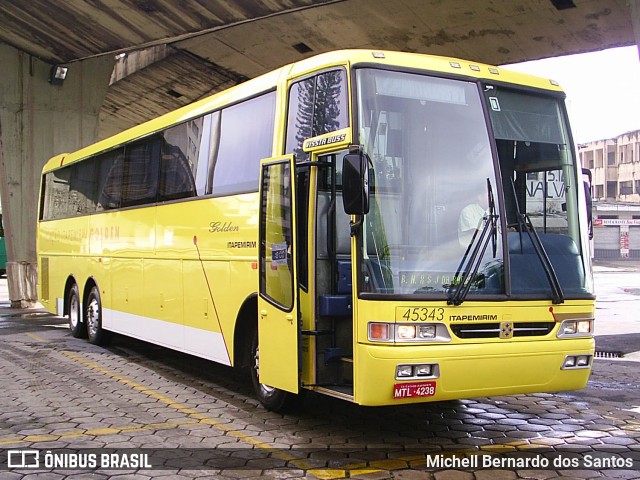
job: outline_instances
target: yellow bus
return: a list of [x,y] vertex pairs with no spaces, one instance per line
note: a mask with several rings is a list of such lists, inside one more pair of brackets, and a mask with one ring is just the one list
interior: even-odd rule
[[258,398],[267,409],[284,410],[295,405],[307,389],[363,405],[391,405],[495,395],[580,389],[587,383],[593,360],[594,292],[588,246],[588,197],[568,124],[563,93],[557,83],[487,65],[455,59],[386,51],[348,50],[322,54],[286,66],[74,152],[53,157],[43,170],[38,231],[39,293],[42,304],[53,313],[68,316],[71,334],[101,345],[114,332],[229,365],[249,369]]

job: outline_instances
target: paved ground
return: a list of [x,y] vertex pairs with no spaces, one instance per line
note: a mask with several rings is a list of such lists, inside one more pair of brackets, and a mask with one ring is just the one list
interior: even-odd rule
[[597,298],[596,307],[596,346],[599,351],[613,355],[622,355],[629,360],[640,360],[640,316],[639,312],[640,302],[640,261],[619,260],[597,262],[594,266]]
[[[635,290],[640,284],[640,271],[629,264],[596,266],[598,297],[598,350],[625,354],[622,360],[597,359],[589,386],[580,392],[510,396],[398,407],[366,408],[310,394],[302,411],[284,416],[267,412],[254,401],[248,380],[231,369],[119,336],[110,348],[96,347],[68,335],[65,321],[36,310],[18,311],[2,308],[3,282],[0,288],[0,478],[9,480],[25,478],[64,479],[231,478],[343,478],[425,480],[600,478],[640,479],[640,363],[631,361],[640,349],[636,311],[640,300]],[[119,453],[113,459],[129,469],[100,469],[103,454]],[[41,469],[7,469],[7,462],[34,462],[37,454]]]

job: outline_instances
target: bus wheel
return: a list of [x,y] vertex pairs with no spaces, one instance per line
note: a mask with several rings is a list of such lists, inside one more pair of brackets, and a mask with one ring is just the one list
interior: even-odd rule
[[75,283],[70,290],[67,298],[68,302],[69,322],[69,328],[73,337],[78,338],[86,337],[86,326],[81,320],[81,312],[79,291],[78,287]]
[[257,397],[261,404],[268,410],[276,412],[284,412],[292,410],[298,407],[301,401],[301,395],[296,395],[259,382],[259,355],[258,334],[257,327],[253,333],[250,351],[250,371],[253,387]]
[[86,325],[89,342],[96,345],[103,345],[107,343],[108,339],[108,333],[102,329],[102,310],[99,289],[94,285],[91,289],[87,298],[86,315]]

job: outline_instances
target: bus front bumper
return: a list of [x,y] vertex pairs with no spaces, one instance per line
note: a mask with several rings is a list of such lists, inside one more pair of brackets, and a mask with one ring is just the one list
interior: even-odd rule
[[[595,345],[593,337],[543,341],[529,341],[495,342],[480,344],[387,345],[358,344],[356,353],[354,387],[356,403],[370,406],[415,403],[513,394],[564,391],[584,388],[590,375]],[[433,366],[433,375],[424,377],[396,378],[398,366]],[[566,367],[567,356],[588,358],[588,365]]]

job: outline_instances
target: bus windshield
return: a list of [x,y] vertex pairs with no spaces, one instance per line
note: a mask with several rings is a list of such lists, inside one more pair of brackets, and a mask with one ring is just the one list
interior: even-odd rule
[[[467,296],[517,294],[553,297],[561,303],[566,295],[590,294],[581,253],[576,187],[576,174],[558,100],[552,96],[541,103],[525,95],[484,85],[484,97],[476,82],[402,72],[363,68],[356,71],[357,87],[359,140],[369,160],[370,212],[364,217],[361,256],[362,291],[381,294],[436,295],[457,304]],[[492,153],[490,131],[495,131],[501,178],[497,176]],[[488,128],[482,102],[490,113],[492,129]]]

